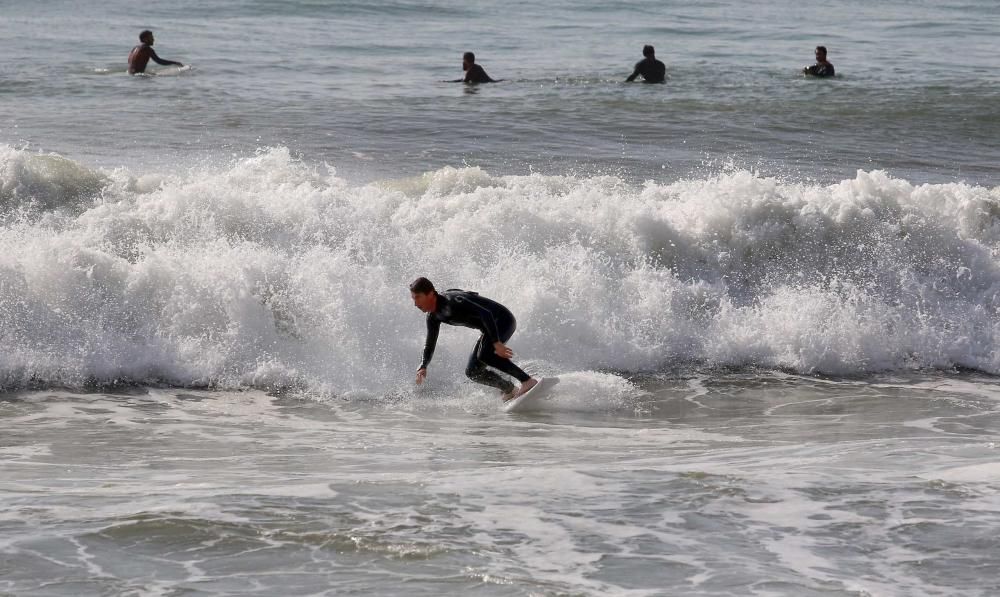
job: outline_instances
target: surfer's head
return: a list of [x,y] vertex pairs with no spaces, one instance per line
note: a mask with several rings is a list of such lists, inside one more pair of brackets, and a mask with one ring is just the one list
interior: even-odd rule
[[152,45],[154,43],[154,39],[152,31],[148,30],[144,30],[139,34],[139,38],[140,42]]
[[817,46],[815,49],[815,56],[818,61],[822,62],[826,61],[827,54],[827,50],[825,46]]
[[437,295],[436,291],[431,281],[424,277],[420,277],[415,280],[409,286],[414,305],[423,312],[428,313],[432,312],[436,309]]
[[475,56],[473,52],[465,52],[463,55],[463,70],[468,70],[475,62]]
[[645,57],[652,58],[654,57],[655,53],[654,47],[651,45],[644,45],[642,52]]

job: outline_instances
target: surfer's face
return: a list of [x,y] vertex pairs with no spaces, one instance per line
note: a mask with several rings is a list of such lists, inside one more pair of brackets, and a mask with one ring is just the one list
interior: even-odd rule
[[434,292],[426,293],[421,293],[411,292],[411,296],[413,300],[414,305],[423,312],[428,313],[432,312],[436,305],[436,298]]

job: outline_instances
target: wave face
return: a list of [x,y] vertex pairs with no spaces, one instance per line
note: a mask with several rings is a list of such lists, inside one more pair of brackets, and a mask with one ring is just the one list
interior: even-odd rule
[[[60,156],[36,154],[0,147],[0,382],[4,387],[73,386],[121,381],[209,387],[303,387],[323,393],[392,392],[411,385],[425,335],[422,315],[411,305],[407,284],[423,274],[442,288],[472,288],[509,306],[520,322],[512,343],[526,369],[538,371],[597,370],[653,372],[690,367],[763,367],[843,376],[915,368],[969,368],[1000,374],[997,350],[1000,297],[1000,189],[957,184],[913,185],[875,170],[827,187],[760,177],[742,170],[700,179],[634,187],[615,177],[493,176],[476,168],[445,168],[411,179],[361,186],[348,184],[331,170],[294,159],[286,148],[273,148],[227,165],[172,175],[137,175],[124,169],[97,172]],[[464,359],[477,337],[469,330],[447,327],[441,337],[431,373],[446,384],[461,382]]]

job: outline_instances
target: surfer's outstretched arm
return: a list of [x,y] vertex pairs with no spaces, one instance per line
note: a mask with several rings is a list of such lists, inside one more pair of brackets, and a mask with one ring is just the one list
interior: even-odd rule
[[171,65],[182,66],[184,65],[180,62],[161,59],[155,52],[152,48],[149,48],[150,56],[151,59],[158,64],[165,66]]
[[441,322],[433,317],[427,316],[427,334],[423,354],[423,358],[418,369],[416,381],[418,384],[422,383],[427,374],[427,368],[433,356],[439,334]]

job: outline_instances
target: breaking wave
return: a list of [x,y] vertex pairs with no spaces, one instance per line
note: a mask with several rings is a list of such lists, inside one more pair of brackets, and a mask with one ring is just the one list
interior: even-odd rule
[[[827,186],[757,176],[745,170],[663,184],[652,181],[637,187],[615,177],[495,176],[476,168],[446,168],[411,179],[352,186],[329,168],[294,159],[286,148],[272,148],[233,163],[170,175],[90,169],[67,158],[0,147],[0,385],[11,387],[127,382],[219,387],[301,387],[334,393],[391,392],[411,384],[423,340],[423,318],[410,302],[407,283],[422,274],[441,286],[473,289],[507,304],[518,318],[518,331],[511,343],[528,370],[653,372],[690,367],[762,367],[841,376],[917,368],[967,368],[1000,374],[997,346],[1000,299],[1000,190],[962,184],[914,185],[876,170]],[[476,339],[473,331],[457,328],[443,332],[432,372],[449,384],[461,382],[465,356]]]

